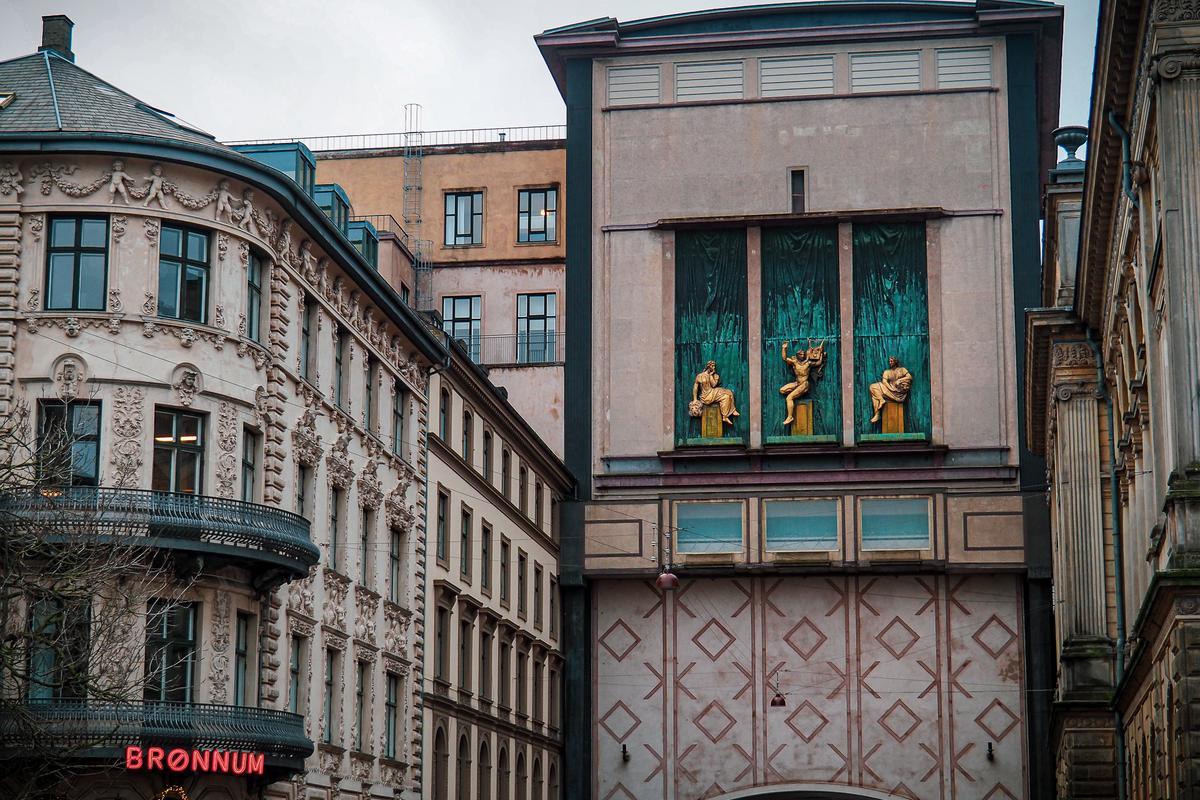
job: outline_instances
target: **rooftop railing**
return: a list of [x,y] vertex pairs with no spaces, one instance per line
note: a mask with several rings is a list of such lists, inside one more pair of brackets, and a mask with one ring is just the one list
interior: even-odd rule
[[301,142],[314,152],[352,150],[400,149],[409,146],[419,145],[424,148],[442,146],[492,144],[518,142],[551,141],[566,138],[566,125],[543,125],[539,126],[528,126],[378,133],[248,140],[226,142],[227,145],[253,145],[284,142]]
[[524,333],[467,337],[457,339],[456,343],[462,347],[473,361],[484,366],[502,366],[549,365],[564,362],[565,336],[561,332],[550,332],[546,333]]
[[308,568],[320,560],[320,550],[311,542],[309,521],[301,516],[276,507],[217,497],[145,490],[79,486],[17,490],[0,495],[0,526],[33,525],[45,536],[79,536],[147,537],[147,546],[180,549],[268,563],[284,569],[298,577],[308,574]]

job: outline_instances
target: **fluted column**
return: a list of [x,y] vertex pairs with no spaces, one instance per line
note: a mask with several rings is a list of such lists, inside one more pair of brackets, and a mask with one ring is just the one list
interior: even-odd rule
[[1106,637],[1104,546],[1097,397],[1090,387],[1059,386],[1056,391],[1057,432],[1054,457],[1056,490],[1055,495],[1056,535],[1064,546],[1063,567],[1067,574],[1058,580],[1063,604],[1060,610],[1064,637]]

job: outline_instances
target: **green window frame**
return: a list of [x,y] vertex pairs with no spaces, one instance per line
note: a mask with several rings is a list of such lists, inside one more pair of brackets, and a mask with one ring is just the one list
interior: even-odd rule
[[106,296],[108,253],[108,216],[52,216],[49,220],[49,235],[47,248],[44,305],[46,310],[101,311],[106,310]]

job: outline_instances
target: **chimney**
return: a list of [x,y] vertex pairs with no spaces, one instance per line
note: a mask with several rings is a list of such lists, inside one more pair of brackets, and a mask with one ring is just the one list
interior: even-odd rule
[[74,63],[75,58],[71,48],[73,21],[64,14],[42,16],[43,25],[42,42],[38,52],[51,51]]

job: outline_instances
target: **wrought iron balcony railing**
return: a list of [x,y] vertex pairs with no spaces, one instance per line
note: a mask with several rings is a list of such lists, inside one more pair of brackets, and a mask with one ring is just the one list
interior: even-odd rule
[[564,359],[565,336],[561,333],[550,332],[520,334],[486,335],[460,338],[456,340],[465,350],[472,360],[484,366],[539,365],[560,364]]
[[296,771],[313,751],[313,744],[305,735],[303,716],[277,710],[238,706],[147,701],[46,700],[10,706],[0,714],[0,752],[34,751],[41,756],[54,754],[63,759],[116,758],[130,745],[153,745],[263,753],[267,767]]
[[237,560],[248,560],[271,565],[299,577],[320,560],[320,550],[311,542],[309,521],[302,516],[270,506],[209,496],[141,490],[78,486],[18,490],[0,495],[0,527],[15,525],[35,526],[46,537],[96,536],[145,537],[147,546],[190,551]]

